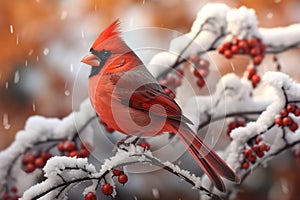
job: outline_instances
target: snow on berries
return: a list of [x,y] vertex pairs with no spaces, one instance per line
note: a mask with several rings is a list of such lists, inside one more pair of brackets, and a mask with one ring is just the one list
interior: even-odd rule
[[275,118],[274,123],[279,126],[284,127],[288,127],[290,131],[295,132],[298,128],[299,126],[297,122],[295,122],[291,116],[288,115],[291,114],[292,114],[297,117],[300,115],[300,108],[299,108],[294,104],[289,104],[285,107],[287,108],[282,109],[280,113],[280,117]]
[[243,118],[242,120],[240,119],[236,119],[228,124],[228,128],[226,132],[226,133],[230,138],[230,134],[232,130],[239,127],[243,127],[246,126],[246,122]]
[[236,36],[237,37],[234,37],[232,41],[226,42],[220,45],[217,49],[217,51],[221,54],[222,54],[228,59],[232,58],[235,54],[247,55],[251,57],[254,66],[247,69],[248,76],[247,77],[252,83],[253,88],[255,88],[260,81],[260,77],[257,73],[256,67],[261,64],[262,61],[265,55],[265,53],[266,45],[263,44],[261,39],[260,38],[256,38],[250,37],[246,39],[240,39]]

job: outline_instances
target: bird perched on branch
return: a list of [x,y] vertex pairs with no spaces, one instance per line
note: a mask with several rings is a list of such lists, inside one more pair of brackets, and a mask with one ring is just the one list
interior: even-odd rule
[[89,86],[88,91],[91,103],[97,114],[106,125],[128,136],[155,136],[167,132],[175,133],[185,145],[190,153],[215,186],[221,191],[226,191],[225,186],[221,178],[222,177],[231,181],[239,181],[238,177],[224,161],[211,149],[187,126],[192,122],[183,115],[181,109],[175,101],[165,94],[162,88],[146,68],[135,52],[130,49],[121,37],[118,29],[119,23],[117,19],[100,34],[90,49],[90,53],[80,61],[91,66],[91,73],[89,77]]

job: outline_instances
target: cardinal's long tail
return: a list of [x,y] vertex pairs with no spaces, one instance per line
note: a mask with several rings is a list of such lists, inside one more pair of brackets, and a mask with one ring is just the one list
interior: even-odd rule
[[180,138],[194,158],[199,165],[212,182],[216,188],[223,192],[227,191],[226,190],[225,186],[221,178],[222,177],[235,182],[239,182],[239,178],[236,174],[219,156],[202,141],[202,139],[197,136],[186,124],[182,123],[178,133],[179,138]]

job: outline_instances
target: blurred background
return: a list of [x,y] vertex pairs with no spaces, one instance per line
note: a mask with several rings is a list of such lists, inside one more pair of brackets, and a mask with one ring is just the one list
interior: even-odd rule
[[[119,1],[103,0],[15,0],[11,1],[0,0],[0,103],[0,150],[4,149],[12,142],[16,132],[24,127],[27,118],[32,115],[41,115],[49,117],[63,117],[72,111],[74,97],[78,103],[87,97],[87,76],[79,76],[81,72],[88,73],[89,69],[81,69],[80,60],[88,51],[95,37],[109,24],[117,18],[122,20],[122,29],[127,30],[143,27],[163,27],[185,33],[189,31],[199,9],[208,2],[221,2],[233,7],[246,6],[255,9],[260,26],[265,27],[283,26],[300,21],[300,0],[285,1],[281,0],[254,0],[250,1],[242,0],[213,1],[195,0],[123,0]],[[278,159],[286,159],[286,165],[275,168],[275,171],[257,170],[257,177],[271,175],[265,180],[278,183],[279,193],[275,188],[272,194],[272,199],[295,199],[300,199],[299,192],[292,187],[300,183],[298,165],[285,154]],[[243,189],[240,195],[242,199],[253,199],[262,199],[266,198],[264,190],[268,190],[265,186],[266,182],[260,182],[256,180],[249,180],[249,185]],[[198,199],[197,190],[186,190],[180,197],[180,189],[176,192],[159,193],[158,199]],[[220,73],[224,74],[232,71],[230,65],[224,61],[224,66]],[[286,57],[300,55],[299,51],[295,50],[287,53]],[[240,74],[245,68],[248,61],[240,60],[244,67],[237,70]],[[155,199],[154,191],[149,188],[149,199]],[[282,191],[282,177],[284,177],[284,186],[287,190]],[[73,95],[75,79],[76,81],[76,96]],[[290,174],[291,170],[298,170],[295,176]],[[289,73],[293,71],[289,68],[282,70]],[[181,185],[177,181],[173,189]],[[287,191],[291,195],[287,195],[279,196]],[[297,73],[292,77],[299,80]],[[160,184],[154,181],[153,186]],[[136,195],[131,194],[130,200]],[[183,187],[189,188],[191,186],[187,185]],[[164,38],[157,38],[158,41]]]

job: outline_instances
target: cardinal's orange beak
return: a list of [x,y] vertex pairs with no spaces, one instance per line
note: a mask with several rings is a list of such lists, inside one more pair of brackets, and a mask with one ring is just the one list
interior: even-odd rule
[[90,53],[84,57],[81,61],[83,63],[87,64],[91,66],[99,66],[101,61],[98,57],[91,53]]

